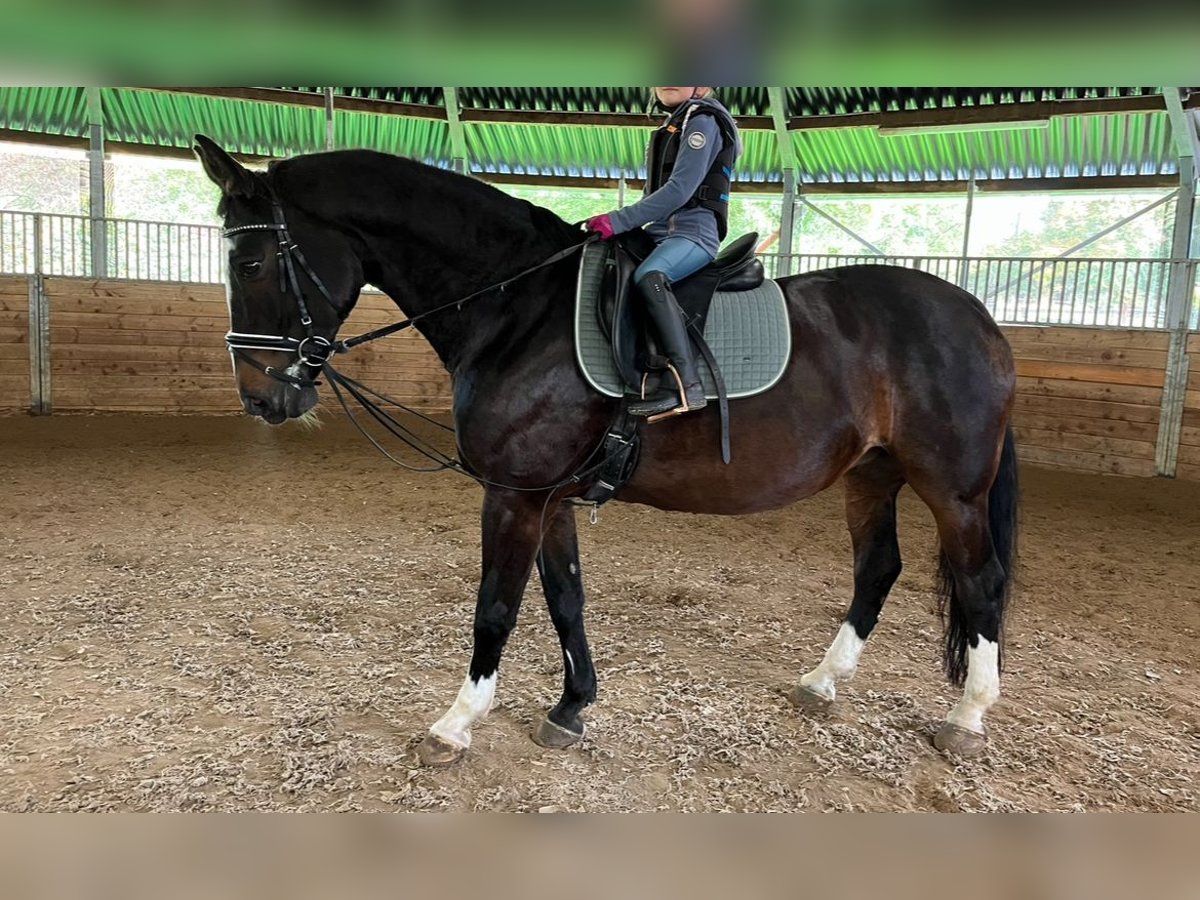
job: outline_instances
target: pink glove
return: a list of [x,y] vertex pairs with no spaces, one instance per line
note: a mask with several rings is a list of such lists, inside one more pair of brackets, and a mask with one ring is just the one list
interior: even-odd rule
[[615,233],[609,214],[604,214],[591,217],[586,221],[584,226],[586,230],[597,234],[604,240],[609,240],[614,237]]

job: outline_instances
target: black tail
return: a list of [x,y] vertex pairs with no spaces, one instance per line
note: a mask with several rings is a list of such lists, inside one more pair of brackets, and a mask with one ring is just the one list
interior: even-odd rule
[[[1017,463],[1013,430],[1011,426],[1006,431],[999,467],[988,496],[990,533],[997,559],[1002,569],[1002,584],[997,592],[999,607],[998,613],[999,625],[1000,664],[1003,664],[1004,621],[1013,584],[1017,556],[1019,492]],[[947,677],[954,686],[962,687],[967,672],[967,651],[971,635],[965,612],[956,590],[954,578],[946,557],[943,552],[939,558],[937,588],[945,638],[944,663]]]

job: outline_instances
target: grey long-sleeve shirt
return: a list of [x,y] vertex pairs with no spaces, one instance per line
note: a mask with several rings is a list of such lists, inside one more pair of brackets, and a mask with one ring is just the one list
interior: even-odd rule
[[685,237],[697,244],[712,256],[716,255],[720,242],[716,216],[712,211],[699,206],[689,209],[681,208],[697,191],[722,147],[720,129],[711,114],[689,117],[672,173],[666,183],[634,204],[609,214],[615,231],[619,233],[643,226],[657,243],[669,237]]

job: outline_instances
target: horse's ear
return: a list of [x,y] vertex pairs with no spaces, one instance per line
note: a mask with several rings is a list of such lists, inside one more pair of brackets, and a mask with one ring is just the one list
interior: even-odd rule
[[200,160],[209,178],[218,185],[226,196],[238,195],[248,197],[253,196],[256,192],[256,182],[255,175],[235,160],[224,150],[212,140],[201,134],[196,134],[193,150]]

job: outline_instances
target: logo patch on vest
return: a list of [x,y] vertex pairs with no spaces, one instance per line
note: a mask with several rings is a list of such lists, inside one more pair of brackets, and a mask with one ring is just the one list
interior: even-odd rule
[[706,136],[699,130],[688,135],[687,140],[688,145],[693,149],[698,150],[702,149],[706,144]]

